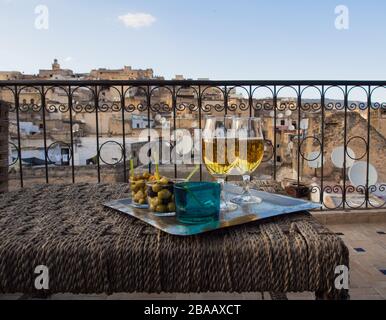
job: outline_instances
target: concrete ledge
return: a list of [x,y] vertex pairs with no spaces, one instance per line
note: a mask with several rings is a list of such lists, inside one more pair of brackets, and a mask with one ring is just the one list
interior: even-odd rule
[[316,219],[323,224],[345,224],[368,223],[386,223],[386,209],[370,209],[368,210],[352,210],[342,211],[344,210],[337,211],[315,212],[311,212]]

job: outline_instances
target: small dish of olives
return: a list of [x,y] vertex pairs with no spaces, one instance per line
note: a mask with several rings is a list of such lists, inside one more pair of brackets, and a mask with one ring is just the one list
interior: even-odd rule
[[157,180],[146,183],[147,189],[147,201],[149,205],[149,209],[157,216],[174,216],[176,208],[175,206],[174,189],[174,184],[180,182],[184,182],[184,179],[170,179],[163,177]]
[[132,206],[139,208],[143,208],[144,209],[149,207],[148,204],[147,199],[146,184],[148,181],[155,180],[155,177],[151,175],[147,172],[143,172],[145,173],[137,175],[130,177],[129,183],[131,192],[132,200]]

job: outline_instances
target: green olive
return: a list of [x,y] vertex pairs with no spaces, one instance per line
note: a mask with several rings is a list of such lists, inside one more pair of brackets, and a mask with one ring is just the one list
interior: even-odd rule
[[152,205],[155,207],[159,204],[159,201],[157,197],[153,198],[151,200]]
[[140,185],[137,183],[136,182],[133,188],[132,188],[134,192],[136,192],[137,193],[140,189]]
[[147,180],[148,178],[149,180],[150,174],[148,172],[144,172],[143,174],[143,178]]
[[162,190],[162,186],[160,184],[156,183],[153,185],[152,186],[152,191],[157,193]]
[[158,199],[167,199],[171,197],[172,195],[172,194],[169,190],[165,189],[164,189],[158,192]]
[[174,212],[176,210],[175,203],[174,202],[170,202],[168,205],[168,209],[170,212]]
[[167,206],[165,205],[157,205],[156,210],[156,212],[166,212],[167,210]]
[[136,184],[136,186],[140,188],[144,188],[145,186],[145,181],[143,180],[139,180]]
[[165,177],[162,178],[162,180],[161,178],[159,182],[163,185],[167,185],[169,182],[169,180]]
[[139,190],[136,194],[136,197],[141,198],[145,198],[145,194],[144,194],[143,190]]

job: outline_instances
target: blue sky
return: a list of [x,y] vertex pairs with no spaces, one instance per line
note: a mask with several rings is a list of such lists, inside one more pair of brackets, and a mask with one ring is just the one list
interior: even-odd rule
[[[17,70],[35,74],[39,68],[49,68],[54,57],[58,58],[63,66],[79,72],[85,72],[97,67],[120,68],[124,65],[131,65],[136,68],[153,68],[156,74],[171,78],[177,73],[190,78],[207,77],[213,79],[337,79],[382,80],[386,79],[385,51],[386,47],[386,2],[377,0],[362,1],[354,0],[324,0],[314,1],[304,0],[240,1],[198,0],[129,0],[92,1],[76,0],[0,0],[0,70]],[[335,8],[339,5],[346,5],[349,10],[349,30],[339,30],[335,28]],[[37,15],[34,8],[38,5],[46,5],[49,11],[49,30],[37,30],[34,25]],[[148,22],[148,25],[132,27],[137,20],[128,18],[129,25],[125,25],[122,17],[129,13],[134,14],[143,13],[149,16],[139,17],[139,22]]]

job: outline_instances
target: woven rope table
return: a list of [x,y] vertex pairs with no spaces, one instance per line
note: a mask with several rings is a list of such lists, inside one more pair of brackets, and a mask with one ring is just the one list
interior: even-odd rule
[[[109,200],[127,197],[128,188],[127,184],[75,184],[71,185],[52,185],[38,186],[0,195],[0,293],[12,293],[37,294],[34,284],[37,275],[33,273],[37,265],[46,265],[49,271],[49,289],[43,292],[47,294],[66,292],[70,293],[159,292],[270,292],[277,293],[307,291],[315,292],[317,298],[347,298],[347,291],[334,289],[334,270],[337,265],[349,265],[348,251],[342,240],[319,223],[308,212],[298,213],[188,237],[173,236],[162,232],[138,220],[103,207],[103,203]],[[281,191],[277,185],[260,183],[259,188],[268,191]]]

